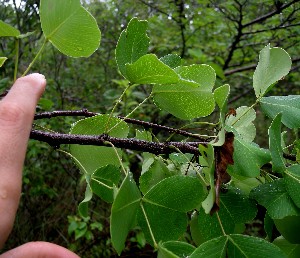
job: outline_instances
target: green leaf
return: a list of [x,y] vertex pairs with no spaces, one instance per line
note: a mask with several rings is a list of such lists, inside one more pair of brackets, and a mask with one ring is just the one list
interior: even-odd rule
[[229,127],[233,127],[240,137],[247,142],[252,142],[254,139],[256,135],[256,129],[254,124],[253,123],[256,117],[256,113],[254,109],[246,106],[243,106],[236,109],[236,116],[231,115],[226,119],[225,124]]
[[249,258],[264,258],[268,257],[277,258],[286,258],[285,254],[276,246],[270,243],[263,239],[255,237],[243,235],[235,234],[228,236],[228,257]]
[[[119,160],[113,148],[109,147],[96,146],[82,145],[71,145],[70,150],[71,154],[77,159],[84,168],[84,170],[80,165],[80,168],[84,174],[86,172],[91,175],[97,168],[111,164],[116,166],[120,166]],[[83,119],[73,124],[70,133],[72,134],[95,135],[99,135],[103,134],[106,130],[106,124],[109,122],[107,129],[111,129],[108,135],[115,137],[126,138],[129,130],[127,124],[123,121],[118,118],[114,117],[109,118],[109,115],[99,115],[89,118]],[[118,150],[120,156],[122,151]]]
[[12,26],[6,23],[1,20],[0,21],[0,37],[18,37],[20,35],[20,31],[16,29]]
[[119,184],[120,176],[120,171],[118,167],[111,165],[107,165],[107,166],[99,168],[91,175],[91,179],[90,183],[93,193],[94,193],[105,201],[111,203],[113,202],[114,198],[114,186]]
[[175,54],[169,54],[159,59],[160,61],[169,66],[169,67],[174,69],[175,68],[181,65],[181,60],[180,56],[179,56]]
[[223,235],[223,229],[227,235],[234,232],[235,224],[239,224],[247,222],[252,220],[256,216],[257,210],[256,205],[254,201],[249,199],[246,195],[242,194],[240,190],[236,188],[229,188],[226,193],[221,193],[220,198],[220,210],[216,213],[212,215],[204,214],[202,210],[199,212],[198,221],[198,226],[202,236],[201,238],[205,241],[215,238],[222,235]]
[[259,57],[259,62],[254,73],[253,78],[253,85],[255,92],[257,98],[261,97],[269,90],[270,90],[274,83],[281,79],[288,74],[291,68],[292,61],[290,57],[286,51],[280,48],[274,47],[276,48],[271,48],[269,44],[261,50]]
[[167,241],[169,242],[159,243],[158,248],[158,254],[157,258],[185,258],[191,254],[195,249],[195,247],[187,243],[178,241]]
[[256,177],[260,175],[260,167],[270,161],[270,153],[266,150],[258,147],[256,144],[247,142],[239,137],[235,137],[234,142],[234,152],[233,157],[234,161],[234,165],[229,165],[228,170],[231,174],[246,177]]
[[211,240],[206,242],[201,245],[191,254],[190,258],[208,257],[215,258],[223,258],[227,257],[234,258],[262,258],[269,257],[284,258],[286,257],[282,251],[276,246],[270,243],[263,239],[244,235],[232,234],[233,235],[222,236]]
[[253,189],[250,194],[250,198],[255,199],[258,203],[266,208],[269,215],[272,219],[281,219],[287,216],[296,215],[300,215],[300,211],[293,202],[288,193],[285,187],[284,179],[279,179],[267,184],[263,184]]
[[111,211],[110,224],[111,241],[113,246],[119,255],[125,246],[125,241],[129,231],[135,226],[136,222],[136,216],[138,208],[140,204],[141,196],[140,192],[133,179],[130,172],[125,178],[119,190],[113,203]]
[[278,172],[282,173],[285,169],[285,162],[284,162],[282,146],[281,141],[281,119],[282,115],[280,112],[274,119],[268,131],[269,137],[269,147],[272,159],[272,169],[274,172]]
[[141,57],[146,54],[149,46],[149,38],[146,34],[147,26],[148,26],[148,22],[144,20],[139,20],[136,18],[132,18],[128,25],[127,29],[123,30],[118,41],[116,49],[116,61],[119,69],[122,75],[127,78],[125,65],[134,63],[136,61]]
[[143,172],[139,179],[141,193],[146,194],[151,188],[162,180],[172,175],[164,163],[160,158],[155,158],[153,162],[148,168],[148,170]]
[[133,84],[170,84],[178,82],[179,77],[175,71],[158,59],[156,55],[152,54],[147,54],[138,59],[137,61],[131,64],[126,64],[125,66],[126,74],[126,78]]
[[222,237],[215,238],[200,245],[189,257],[190,258],[198,258],[202,257],[217,258],[225,258],[226,256],[226,250],[227,242],[228,240],[226,236],[220,236]]
[[300,96],[296,95],[290,95],[288,96],[277,96],[265,97],[260,100],[260,104],[263,112],[267,115],[273,119],[275,118],[278,113],[282,113],[282,123],[286,126],[292,129],[295,128],[299,128],[300,126]]
[[66,55],[74,57],[88,57],[96,51],[100,43],[101,34],[95,19],[87,10],[82,7],[79,0],[71,0],[67,1],[55,0],[41,0],[40,7],[40,17],[42,29],[46,39],[50,41],[59,51]]
[[247,197],[246,194],[243,194],[240,189],[236,188],[230,187],[226,193],[221,193],[220,198],[220,209],[225,209],[229,212],[232,219],[236,224],[248,222],[254,219],[256,215],[257,211],[257,208],[255,202]]
[[215,72],[210,66],[204,65],[192,65],[185,67],[177,67],[175,70],[182,79],[178,83],[170,85],[154,85],[153,89],[154,101],[157,106],[162,109],[181,119],[188,120],[198,117],[208,116],[214,110],[215,104],[214,97],[212,91],[215,81]]
[[292,244],[290,243],[285,239],[281,236],[274,240],[273,244],[277,246],[286,254],[287,258],[299,258],[300,256],[300,244]]
[[5,62],[8,58],[4,57],[0,57],[0,67],[2,67]]
[[182,79],[187,81],[196,83],[204,90],[209,91],[211,92],[214,86],[216,78],[216,75],[214,70],[211,66],[203,64],[200,65],[196,64],[195,65],[185,66],[181,66],[176,68],[175,71],[179,74]]
[[207,214],[202,209],[199,211],[198,220],[198,228],[200,233],[203,240],[203,241],[207,241],[212,239],[223,235],[223,231],[227,234],[233,233],[234,232],[235,224],[232,217],[231,216],[229,211],[220,203],[220,209],[219,211],[214,213],[213,215]]
[[204,146],[200,144],[199,146],[199,150],[202,157],[205,160],[203,166],[207,166],[203,168],[203,172],[206,177],[208,176],[209,180],[210,188],[209,193],[205,200],[202,202],[202,206],[206,214],[209,214],[215,202],[216,193],[214,181],[215,180],[214,175],[215,170],[214,161],[214,149],[212,145],[208,143],[207,147]]
[[221,86],[216,89],[215,88],[214,94],[214,98],[216,102],[219,107],[220,111],[222,111],[224,106],[225,106],[227,100],[230,92],[230,88],[229,84],[226,84]]
[[285,182],[286,188],[290,196],[296,205],[300,208],[300,165],[292,165],[294,166],[290,166],[285,172],[284,178]]
[[142,206],[138,213],[138,222],[142,229],[148,242],[152,244],[158,243],[160,241],[177,240],[180,235],[183,234],[187,226],[187,219],[186,212],[196,208],[203,200],[205,196],[204,189],[198,178],[193,177],[181,176],[172,176],[163,180],[151,188],[145,195],[142,200]]
[[88,217],[88,204],[91,199],[92,199],[92,194],[93,196],[92,190],[89,183],[89,179],[86,179],[87,183],[85,194],[85,197],[83,201],[79,203],[78,208],[79,214],[83,217]]

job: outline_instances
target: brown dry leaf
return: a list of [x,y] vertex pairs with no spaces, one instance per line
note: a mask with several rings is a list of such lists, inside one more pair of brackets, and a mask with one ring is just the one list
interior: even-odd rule
[[233,156],[234,148],[233,144],[234,140],[234,134],[231,132],[226,132],[225,137],[225,142],[222,146],[218,147],[215,148],[215,184],[216,198],[215,203],[211,211],[211,215],[215,212],[219,210],[220,194],[220,188],[222,183],[226,183],[230,181],[231,177],[230,176],[227,172],[227,167],[229,164],[232,165],[234,164]]

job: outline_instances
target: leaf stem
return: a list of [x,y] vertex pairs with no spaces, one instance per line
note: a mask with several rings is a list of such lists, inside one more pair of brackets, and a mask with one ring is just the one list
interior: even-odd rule
[[81,167],[85,174],[86,175],[88,175],[88,173],[84,167],[79,160],[70,153],[60,149],[57,149],[57,151],[61,152],[69,156],[74,159],[77,164]]
[[218,212],[216,212],[216,215],[221,228],[222,232],[224,236],[228,236],[227,235],[224,229],[220,218]]
[[[122,120],[120,121],[111,128],[108,131],[106,128],[107,132],[106,131],[107,135],[110,131],[116,127],[123,121],[131,115],[142,105],[152,96],[152,93],[147,97],[132,110],[129,114],[122,118]],[[109,120],[111,118],[110,116]]]
[[154,244],[154,247],[157,248],[157,246],[158,246],[153,233],[151,229],[150,223],[147,216],[146,212],[143,206],[142,202],[140,202],[140,205],[142,210],[147,224],[149,229],[150,234]]
[[46,37],[40,49],[34,58],[25,71],[22,75],[22,77],[26,75],[29,71],[38,58],[41,54],[45,46],[48,41]]
[[14,75],[14,81],[16,81],[17,77],[17,73],[19,61],[19,46],[20,42],[19,38],[16,38],[15,45],[16,52],[15,56],[15,60]]
[[255,103],[250,106],[237,120],[232,123],[232,126],[235,124],[244,116],[255,106],[257,105],[262,97],[259,97],[255,102]]
[[108,134],[108,132],[112,129],[108,130],[109,123],[117,107],[122,100],[126,92],[132,85],[129,83],[118,99],[112,110],[110,114],[107,122],[105,128],[105,133]]
[[124,167],[123,164],[121,157],[120,157],[118,152],[116,148],[111,142],[107,141],[104,143],[107,144],[111,146],[112,146],[112,147],[114,150],[116,154],[116,156],[117,156],[122,169],[126,177],[128,174],[128,173]]

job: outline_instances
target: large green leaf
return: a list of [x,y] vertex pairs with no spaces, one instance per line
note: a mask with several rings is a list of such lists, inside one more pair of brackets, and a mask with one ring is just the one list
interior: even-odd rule
[[288,96],[277,96],[265,97],[261,99],[260,104],[263,112],[267,115],[273,119],[275,118],[278,113],[282,113],[282,123],[288,127],[292,129],[293,128],[299,128],[300,126],[300,96],[296,95],[290,95]]
[[215,258],[223,258],[227,257],[234,258],[262,258],[269,257],[284,258],[286,257],[282,251],[276,246],[270,243],[263,239],[244,235],[233,234],[219,237],[206,242],[199,246],[189,257],[192,258],[206,257]]
[[101,34],[95,19],[87,10],[82,7],[79,0],[71,0],[67,1],[55,0],[41,0],[40,7],[40,17],[42,29],[45,36],[59,51],[66,55],[74,57],[88,57],[96,51],[100,43]]
[[181,119],[188,120],[198,117],[203,117],[211,114],[214,109],[215,105],[214,97],[212,91],[215,81],[215,72],[210,66],[204,65],[190,65],[192,66],[180,67],[175,68],[176,71],[182,79],[177,84],[154,85],[153,89],[154,101],[157,106],[162,109]]
[[175,68],[175,70],[180,76],[183,80],[185,80],[197,83],[204,90],[211,92],[214,86],[216,78],[216,75],[214,70],[211,66],[203,64],[199,65],[197,64],[193,65],[187,66],[182,66]]
[[142,193],[146,194],[151,188],[162,180],[172,175],[165,164],[164,163],[160,158],[155,158],[151,164],[146,171],[143,172],[139,179],[140,186],[139,186]]
[[269,215],[272,219],[281,219],[287,216],[296,215],[300,215],[300,210],[294,203],[290,197],[285,187],[284,179],[279,179],[267,184],[263,184],[253,189],[250,194],[250,197],[256,200],[258,203],[266,208]]
[[185,232],[187,225],[187,219],[186,212],[196,208],[203,200],[205,196],[204,189],[198,178],[193,177],[181,176],[172,176],[163,180],[151,188],[145,195],[142,200],[142,206],[138,214],[138,221],[143,231],[148,242],[154,244],[154,239],[157,244],[160,241],[178,240],[176,239]]
[[1,68],[7,59],[6,57],[0,57],[0,66]]
[[169,242],[160,243],[158,246],[158,254],[157,258],[185,258],[191,254],[195,249],[195,247],[185,242],[173,241],[167,241]]
[[235,137],[234,142],[234,152],[233,157],[234,161],[234,165],[229,165],[228,170],[231,174],[237,175],[245,177],[256,177],[260,175],[260,167],[270,161],[270,153],[266,150],[258,147],[256,144],[247,142],[239,137]]
[[[77,159],[84,168],[80,167],[83,171],[81,172],[86,172],[90,174],[100,167],[110,164],[117,166],[120,166],[119,160],[113,148],[109,147],[104,147],[84,145],[71,145],[70,150],[71,154]],[[119,137],[123,138],[127,137],[129,129],[126,123],[118,118],[113,117],[109,120],[109,115],[100,115],[92,117],[81,120],[74,124],[72,126],[70,133],[72,134],[95,135],[99,135],[103,134],[106,130],[106,124],[109,122],[107,129],[114,128],[110,130],[109,135],[115,137]],[[121,152],[119,149],[119,155]]]
[[0,37],[18,37],[20,35],[20,31],[15,28],[12,26],[0,20]]
[[277,258],[286,258],[285,254],[276,246],[265,240],[264,239],[250,236],[233,234],[233,235],[228,236],[228,257],[237,258],[264,258],[268,257]]
[[230,86],[227,84],[225,84],[215,89],[214,93],[214,97],[216,102],[219,107],[220,111],[222,111],[224,106],[225,106],[227,100],[230,92]]
[[179,81],[179,77],[177,73],[167,65],[161,61],[153,54],[147,54],[138,59],[137,61],[131,64],[126,64],[125,66],[126,74],[126,78],[133,84],[170,84],[175,83]]
[[134,181],[131,174],[129,173],[124,180],[119,190],[113,203],[111,211],[110,224],[110,229],[112,245],[119,255],[125,246],[125,241],[129,231],[131,229],[135,226],[136,220],[136,216],[138,208],[140,204],[141,195],[139,190]]
[[215,238],[222,235],[224,230],[226,234],[234,233],[235,224],[245,223],[251,220],[256,216],[257,210],[256,206],[254,201],[249,199],[246,195],[242,194],[240,190],[236,188],[229,188],[226,193],[221,193],[220,198],[220,210],[216,213],[212,215],[206,214],[201,210],[198,216],[198,226],[201,238],[205,241]]
[[261,97],[270,89],[273,84],[289,73],[291,66],[292,62],[290,57],[286,51],[280,48],[272,48],[268,45],[262,49],[259,56],[259,62],[254,73],[253,78],[253,85],[255,92],[257,98]]
[[227,242],[228,240],[226,236],[220,236],[222,237],[215,238],[200,245],[189,257],[190,258],[198,258],[202,257],[215,258],[225,258],[226,256],[226,252]]
[[254,139],[256,135],[256,129],[253,123],[256,117],[256,113],[254,109],[246,106],[243,106],[236,109],[236,114],[235,116],[231,115],[226,119],[225,124],[229,127],[233,127],[242,139],[246,141],[247,142],[252,142]]
[[116,49],[116,59],[118,67],[122,75],[126,78],[126,70],[125,65],[134,63],[136,61],[141,57],[146,54],[149,46],[149,39],[146,33],[148,22],[144,20],[138,20],[137,18],[133,18],[129,23],[126,29],[122,31],[122,32],[118,41]]
[[220,203],[221,205],[220,209],[225,209],[229,212],[232,219],[236,224],[248,222],[255,218],[257,212],[257,208],[255,202],[247,197],[246,194],[242,193],[240,189],[236,188],[230,187],[226,193],[221,193],[220,199]]
[[214,213],[213,215],[207,214],[201,209],[199,212],[198,217],[198,228],[200,233],[200,237],[203,241],[207,241],[223,235],[223,231],[225,234],[229,234],[234,233],[235,223],[232,218],[229,211],[220,203],[220,209],[219,211]]
[[272,159],[272,170],[275,172],[280,172],[282,173],[285,169],[285,163],[283,157],[283,153],[281,141],[281,119],[282,115],[280,112],[274,119],[268,131],[269,135],[269,147]]
[[119,184],[120,176],[120,171],[118,167],[112,165],[108,165],[104,167],[101,167],[94,172],[91,176],[90,183],[93,193],[94,193],[105,201],[111,203],[113,202],[114,198],[114,187]]
[[285,177],[284,175],[286,187],[289,194],[296,205],[300,208],[300,165],[292,165],[294,166],[290,166],[285,172]]
[[292,244],[290,243],[285,239],[281,236],[277,238],[273,241],[273,244],[277,246],[286,254],[287,258],[299,258],[300,256],[300,244]]
[[172,68],[175,68],[181,65],[181,60],[180,56],[179,56],[175,54],[169,54],[159,59],[162,62]]

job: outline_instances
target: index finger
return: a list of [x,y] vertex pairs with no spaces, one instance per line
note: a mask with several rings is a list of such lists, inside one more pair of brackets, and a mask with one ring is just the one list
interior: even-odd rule
[[1,216],[0,227],[0,246],[4,243],[10,231],[13,224],[16,211],[18,206],[21,190],[22,169],[28,140],[31,128],[37,102],[44,90],[45,89],[46,81],[44,76],[39,74],[31,74],[16,81],[6,97],[3,98],[0,103],[0,189],[0,212]]

